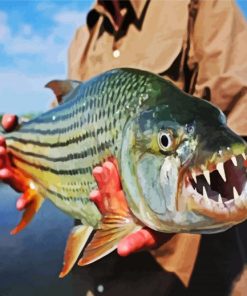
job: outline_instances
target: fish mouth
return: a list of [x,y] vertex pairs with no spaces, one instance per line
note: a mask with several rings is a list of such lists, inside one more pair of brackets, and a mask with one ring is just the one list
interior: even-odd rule
[[189,209],[208,217],[213,218],[218,221],[227,222],[234,224],[247,218],[247,162],[245,152],[238,155],[233,155],[223,161],[221,160],[207,166],[202,166],[199,168],[190,168],[184,175],[182,192],[187,198],[186,204]]

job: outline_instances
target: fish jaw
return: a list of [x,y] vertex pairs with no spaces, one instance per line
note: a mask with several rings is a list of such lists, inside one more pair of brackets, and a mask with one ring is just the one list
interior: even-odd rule
[[[164,155],[146,148],[136,140],[136,123],[131,123],[125,127],[125,135],[123,141],[120,160],[123,187],[131,210],[136,217],[145,225],[157,231],[170,233],[175,232],[213,233],[225,230],[247,218],[246,156],[247,148],[242,139],[224,127],[226,131],[223,135],[222,141],[218,141],[213,148],[211,141],[207,147],[207,142],[201,141],[199,134],[195,137],[184,140],[174,154]],[[205,192],[208,188],[203,189],[204,182],[210,182],[208,178],[212,178],[212,187],[207,199]],[[218,197],[220,193],[223,200],[223,205]],[[196,188],[195,177],[200,188]],[[226,138],[229,131],[229,142]],[[225,177],[229,182],[224,182]],[[218,192],[215,200],[216,193],[211,191]],[[242,180],[239,184],[238,179]],[[204,178],[202,183],[201,178]]]
[[222,151],[217,159],[215,159],[213,163],[208,162],[208,165],[204,165],[196,168],[191,168],[184,173],[182,177],[182,183],[183,185],[179,194],[179,211],[191,211],[207,217],[212,221],[212,225],[207,227],[213,231],[213,228],[218,228],[220,224],[222,229],[227,226],[231,226],[245,220],[247,217],[247,177],[246,170],[247,166],[246,157],[246,149],[243,144],[241,148],[235,149],[237,154],[230,154],[228,149],[224,152]]
[[[129,171],[131,182],[123,185],[133,214],[144,224],[157,231],[170,233],[177,232],[204,233],[214,233],[223,231],[243,221],[247,218],[247,184],[246,180],[241,184],[242,188],[240,193],[235,192],[241,188],[228,183],[227,191],[231,186],[232,190],[232,196],[229,195],[227,200],[222,194],[221,198],[214,200],[216,195],[210,196],[205,196],[205,188],[201,194],[196,189],[192,175],[193,171],[182,166],[178,159],[166,159],[160,166],[161,168],[160,173],[157,177],[150,168],[150,176],[154,175],[153,181],[156,179],[156,189],[148,188],[149,184],[144,185],[145,181],[141,173],[143,166],[136,170],[133,168]],[[236,156],[238,165],[237,172],[242,171],[246,168],[245,153]],[[233,156],[224,162],[226,177],[230,176],[230,172],[233,168],[231,164]],[[165,185],[164,179],[169,169],[172,186],[169,184]],[[220,174],[217,170],[217,163],[214,170],[211,166],[210,174]],[[133,161],[126,161],[123,169],[126,173],[127,164]],[[201,178],[203,171],[199,174],[195,178]],[[155,160],[151,158],[150,161],[154,166]],[[166,166],[170,160],[170,167]],[[159,205],[154,206],[154,201]],[[244,172],[240,174],[244,177]],[[167,189],[170,185],[169,193]]]

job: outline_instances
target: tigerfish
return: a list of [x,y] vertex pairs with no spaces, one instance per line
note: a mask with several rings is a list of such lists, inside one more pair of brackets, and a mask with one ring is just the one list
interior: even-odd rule
[[[72,267],[88,239],[92,237],[79,264],[84,265],[94,261],[114,250],[122,238],[145,226],[160,232],[173,233],[183,232],[192,233],[213,233],[225,230],[247,218],[247,187],[246,158],[247,146],[244,140],[227,127],[225,114],[207,101],[194,97],[180,90],[170,82],[154,74],[142,70],[123,68],[109,71],[85,82],[69,81],[51,81],[47,86],[53,89],[61,105],[21,125],[17,130],[5,134],[7,149],[13,167],[26,187],[25,192],[33,201],[26,210],[20,223],[13,232],[18,232],[30,221],[45,197],[49,199],[61,210],[82,222],[82,226],[76,226],[71,233],[66,246],[64,267],[60,276],[64,276]],[[93,168],[112,157],[116,160],[124,193],[127,201],[128,209],[121,208],[113,213],[101,213],[95,203],[89,198],[90,194],[97,186],[92,174]]]

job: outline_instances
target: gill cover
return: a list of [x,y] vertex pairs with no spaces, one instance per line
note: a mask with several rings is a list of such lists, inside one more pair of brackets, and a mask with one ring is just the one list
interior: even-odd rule
[[[121,171],[123,188],[129,203],[130,207],[137,218],[150,228],[160,231],[171,232],[173,227],[174,214],[176,211],[176,200],[180,162],[179,157],[172,155],[165,157],[160,153],[158,147],[156,153],[152,152],[150,145],[155,145],[155,139],[150,144],[150,138],[157,136],[149,134],[146,142],[144,136],[143,141],[137,141],[138,133],[138,117],[127,123],[124,133],[121,154]],[[155,151],[155,146],[151,148]],[[152,133],[151,129],[147,132]]]

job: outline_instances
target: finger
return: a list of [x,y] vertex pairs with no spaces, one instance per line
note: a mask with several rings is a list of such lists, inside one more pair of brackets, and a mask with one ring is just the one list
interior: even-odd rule
[[105,184],[107,184],[107,179],[108,181],[106,171],[103,167],[99,166],[97,166],[94,168],[92,173],[97,183],[99,189],[101,189],[105,187]]
[[6,156],[7,153],[5,147],[1,146],[0,147],[0,156],[1,158]]
[[171,234],[167,234],[159,233],[150,229],[146,228],[144,228],[128,236],[122,240],[120,242],[117,250],[119,255],[122,256],[127,256],[138,251],[140,251],[146,249],[151,249],[157,247],[163,243],[169,240],[172,236]]
[[101,214],[102,214],[106,213],[106,209],[104,203],[103,198],[100,191],[98,190],[95,190],[91,191],[91,192],[89,196],[90,200],[95,203],[95,204],[99,210]]
[[106,171],[107,176],[109,181],[108,184],[109,189],[117,191],[121,189],[120,182],[120,180],[118,172],[115,166],[112,162],[108,161],[107,161],[103,163],[103,167]]
[[18,199],[16,203],[16,206],[17,210],[21,211],[25,209],[27,209],[28,205],[33,201],[33,196],[34,195],[30,194],[30,191],[27,191],[23,193]]
[[13,130],[16,126],[18,122],[18,117],[16,115],[8,114],[4,114],[2,118],[2,125],[5,130],[6,131],[8,132]]
[[4,167],[6,162],[7,153],[5,147],[1,146],[0,147],[0,169]]
[[118,254],[121,256],[127,256],[132,253],[139,251],[143,249],[154,245],[155,244],[155,240],[151,233],[149,232],[145,229],[142,229],[128,236],[121,241],[120,242],[118,246]]
[[4,146],[0,146],[0,169],[8,166],[9,162],[7,151],[5,147]]
[[0,147],[6,147],[6,142],[4,137],[2,136],[0,136]]
[[89,197],[92,202],[97,203],[101,200],[102,197],[100,191],[98,190],[92,190],[90,193]]
[[16,206],[17,210],[21,211],[25,209],[30,202],[31,201],[26,199],[24,194],[22,195],[18,198],[18,199],[16,203]]
[[5,168],[1,169],[0,170],[0,180],[4,180],[2,181],[7,182],[12,179],[13,175],[11,171],[9,169]]

